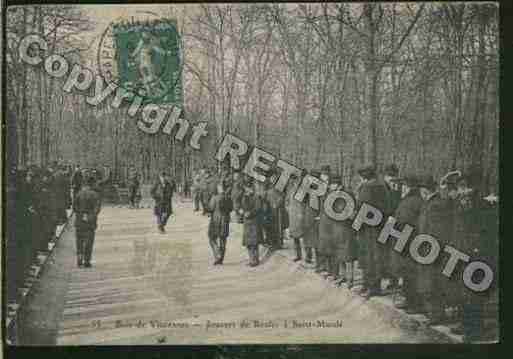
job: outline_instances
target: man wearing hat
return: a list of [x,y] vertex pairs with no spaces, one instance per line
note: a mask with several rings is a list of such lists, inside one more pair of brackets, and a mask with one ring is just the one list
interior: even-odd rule
[[243,246],[247,247],[249,258],[249,266],[253,267],[259,265],[259,246],[263,240],[263,225],[266,208],[266,205],[263,197],[255,193],[255,182],[250,178],[245,185],[245,193],[242,202],[243,215],[244,219],[243,230]]
[[[339,280],[340,268],[345,263],[345,259],[343,255],[344,246],[343,239],[349,239],[348,237],[342,238],[346,233],[347,223],[331,219],[322,208],[320,212],[319,231],[319,237],[321,240],[319,246],[319,251],[326,261],[327,267],[327,279]],[[330,178],[328,193],[342,188],[342,176],[335,175]],[[334,205],[334,212],[342,212],[345,205],[343,201],[336,201]],[[352,232],[352,228],[348,229]]]
[[212,249],[215,260],[213,265],[222,265],[224,260],[226,249],[226,242],[229,235],[230,214],[233,208],[231,199],[228,193],[226,193],[226,184],[221,180],[217,185],[217,192],[211,199],[209,205],[209,210],[211,214],[208,231],[209,242]]
[[277,178],[277,173],[273,170],[267,180],[266,199],[270,207],[269,214],[269,221],[266,226],[266,235],[272,249],[281,249],[283,245],[283,237],[284,231],[287,227],[287,216],[285,208],[285,198],[284,194],[276,189],[273,185]]
[[[364,224],[357,234],[358,241],[361,252],[359,256],[359,261],[362,268],[363,278],[363,286],[360,294],[366,298],[382,295],[381,286],[381,281],[384,275],[384,251],[389,249],[377,241],[380,229],[377,227],[365,226]],[[387,202],[387,193],[383,182],[377,180],[376,170],[374,166],[370,165],[361,168],[358,173],[362,182],[357,193],[357,198],[360,205],[366,203],[376,208],[381,209],[386,208]]]
[[173,184],[171,184],[167,177],[167,174],[164,170],[159,176],[157,180],[153,186],[150,193],[152,197],[155,201],[154,213],[157,218],[157,223],[158,229],[160,233],[165,233],[165,227],[169,218],[172,213],[172,198],[176,188],[173,181]]
[[[494,254],[498,237],[497,228],[497,217],[493,215],[493,209],[479,193],[479,173],[470,173],[458,177],[456,182],[457,190],[454,211],[454,232],[451,236],[455,243],[451,245],[475,259],[481,260],[492,265],[496,263],[496,258]],[[466,342],[470,342],[481,339],[483,327],[484,304],[489,299],[488,295],[477,295],[465,288],[462,282],[463,270],[462,266],[457,266],[450,280],[451,284],[448,288],[452,289],[450,297],[461,311],[462,317],[462,324],[452,330],[458,334],[463,334]]]
[[101,208],[101,204],[99,194],[91,188],[95,182],[94,176],[88,175],[85,180],[85,184],[77,195],[73,205],[76,218],[75,223],[76,235],[77,264],[80,268],[83,264],[86,267],[91,267],[91,262],[90,264],[97,223],[97,218]]
[[[397,165],[392,163],[385,167],[383,178],[387,192],[387,207],[382,209],[385,218],[392,215],[398,207],[401,197],[401,191],[399,178],[399,171]],[[398,278],[395,277],[393,273],[393,264],[391,261],[391,251],[384,251],[385,256],[384,260],[386,276],[390,278],[390,284],[389,288],[392,289],[397,288],[398,284]]]
[[[358,245],[356,241],[356,234],[352,227],[352,223],[349,219],[344,221],[335,221],[334,225],[335,243],[334,247],[335,267],[335,279],[338,279],[337,285],[340,286],[342,283],[347,282],[347,288],[352,289],[354,282],[354,263],[358,257]],[[351,192],[343,187],[342,176],[335,176],[332,181],[330,191],[337,191],[342,190],[348,193]],[[339,213],[343,211],[346,205],[343,200],[339,200],[334,203],[334,211]],[[340,268],[343,274],[340,277]]]
[[[453,207],[450,200],[442,198],[438,190],[437,184],[430,175],[423,178],[419,185],[420,191],[424,201],[419,217],[417,229],[417,233],[426,234],[430,235],[436,238],[442,249],[448,243],[448,240],[452,234],[453,216]],[[444,320],[444,306],[447,302],[447,292],[445,278],[441,273],[442,267],[439,257],[438,261],[428,266],[422,266],[416,263],[417,269],[417,286],[416,290],[419,298],[422,298],[424,308],[430,318],[431,324],[434,325]],[[419,251],[420,255],[426,255],[428,249],[424,248],[424,253],[422,246]]]
[[[406,308],[406,313],[415,313],[420,311],[419,297],[416,291],[416,270],[418,269],[409,256],[408,248],[410,240],[416,236],[415,231],[411,236],[402,253],[398,253],[393,250],[393,245],[389,245],[387,249],[391,254],[391,262],[393,272],[397,278],[403,278],[402,291],[406,301],[400,303],[393,303],[399,308]],[[402,181],[402,197],[396,210],[393,215],[396,220],[396,226],[402,227],[407,224],[415,228],[423,205],[423,200],[420,193],[419,186],[419,178],[413,175],[408,175]]]

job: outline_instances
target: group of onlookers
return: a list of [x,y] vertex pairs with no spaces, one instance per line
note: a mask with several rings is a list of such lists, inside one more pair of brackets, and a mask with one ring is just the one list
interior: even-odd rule
[[66,223],[68,216],[67,210],[71,209],[76,197],[85,183],[85,177],[84,172],[90,173],[94,180],[92,184],[98,192],[96,185],[100,178],[99,172],[93,169],[83,170],[79,165],[75,167],[55,161],[44,167],[33,165],[26,167],[19,167],[11,172],[7,187],[7,205],[8,211],[13,213],[7,216],[7,244],[6,249],[8,301],[14,301],[18,299],[19,290],[23,285],[32,265],[37,263],[38,253],[47,252],[56,238],[56,231],[57,227]]
[[[195,211],[199,211],[201,203],[204,214],[210,216],[208,235],[214,256],[214,265],[223,264],[230,222],[243,223],[243,244],[248,250],[250,267],[259,265],[259,244],[275,249],[282,248],[286,230],[294,244],[295,260],[309,262],[316,271],[337,285],[344,285],[366,298],[393,293],[395,305],[409,313],[425,313],[433,325],[447,321],[446,314],[452,311],[463,325],[452,329],[470,340],[477,338],[482,329],[484,305],[489,297],[472,292],[463,286],[462,269],[458,266],[449,280],[442,273],[442,259],[428,267],[417,264],[409,255],[407,249],[400,254],[393,250],[394,240],[381,245],[377,240],[384,223],[380,226],[363,226],[358,232],[351,228],[352,220],[335,221],[323,211],[314,210],[309,205],[308,194],[302,203],[293,198],[301,179],[292,177],[284,193],[276,190],[273,185],[277,179],[277,172],[270,173],[264,183],[255,181],[236,171],[232,174],[225,168],[217,174],[214,168],[203,168],[193,176],[192,191]],[[442,247],[449,245],[471,256],[493,264],[497,263],[498,239],[498,218],[497,195],[485,196],[479,190],[479,177],[474,172],[466,176],[454,170],[437,182],[431,176],[399,175],[398,167],[392,163],[379,174],[373,166],[362,167],[358,172],[360,182],[353,191],[343,184],[343,178],[331,171],[329,166],[324,166],[319,170],[311,170],[309,174],[327,183],[329,191],[342,190],[353,195],[358,204],[366,203],[383,211],[384,218],[394,217],[399,227],[409,224],[415,228],[410,240],[418,233],[430,234],[438,239]],[[343,210],[344,201],[335,201],[335,212]],[[320,209],[327,194],[321,198]],[[420,247],[420,253],[428,249]],[[359,275],[354,277],[358,267]]]
[[40,167],[33,165],[26,168],[17,168],[12,174],[7,186],[7,208],[10,213],[7,217],[6,253],[8,280],[8,300],[16,300],[18,296],[17,290],[21,288],[31,266],[37,259],[38,252],[48,251],[50,243],[54,241],[57,226],[64,224],[67,220],[67,209],[71,208],[72,201],[70,189],[71,167],[55,162],[46,167]]

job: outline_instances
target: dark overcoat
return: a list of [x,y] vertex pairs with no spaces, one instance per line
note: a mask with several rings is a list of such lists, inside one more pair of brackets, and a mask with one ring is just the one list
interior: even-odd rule
[[[358,243],[356,237],[356,233],[352,226],[353,217],[346,220],[337,222],[338,231],[340,231],[340,235],[337,239],[336,244],[336,256],[339,262],[351,262],[357,260],[358,256]],[[335,211],[342,212],[346,204],[342,201],[338,200],[335,204]],[[351,192],[347,189],[342,189],[348,193]]]
[[[441,198],[439,193],[435,193],[432,197],[427,200],[422,207],[418,222],[417,233],[430,235],[436,238],[442,251],[446,244],[450,244],[449,240],[453,232],[453,227],[454,205],[452,200]],[[427,265],[418,265],[416,287],[418,295],[446,297],[448,293],[445,287],[448,284],[445,278],[441,273],[442,269],[442,256],[440,254],[438,258],[433,264]],[[426,255],[428,248],[421,247],[418,252],[422,255]]]
[[58,223],[63,223],[67,220],[66,208],[68,207],[68,203],[69,191],[70,185],[64,172],[59,170],[56,173],[53,180],[53,186],[52,190],[54,190],[56,210],[55,208]]
[[209,204],[209,210],[212,214],[210,218],[208,233],[209,238],[227,238],[229,234],[230,214],[233,208],[231,198],[225,193],[223,194],[217,194],[212,197]]
[[272,238],[277,239],[281,238],[284,230],[287,228],[287,214],[285,210],[285,201],[284,194],[272,187],[266,191],[266,200],[269,206],[269,220],[267,224],[268,232]]
[[244,212],[243,237],[243,246],[255,246],[263,242],[263,227],[265,220],[265,214],[268,210],[268,206],[264,197],[259,196],[255,194],[250,195],[244,195],[242,202],[242,208]]
[[410,257],[408,249],[409,248],[409,244],[416,234],[416,227],[423,204],[423,200],[418,189],[412,189],[400,202],[393,216],[396,220],[395,228],[404,228],[404,224],[408,224],[414,228],[412,233],[401,254],[393,249],[395,245],[395,238],[389,238],[388,241],[392,243],[387,245],[387,249],[391,254],[391,264],[394,275],[400,277],[404,276],[407,272],[412,272],[417,270],[416,266],[418,266]]
[[[454,209],[453,233],[450,245],[470,256],[472,260],[482,260],[488,263],[495,263],[487,254],[487,244],[496,240],[496,238],[489,238],[485,235],[486,219],[486,205],[476,192],[461,195],[455,202]],[[462,277],[463,275],[464,266],[458,263],[449,281],[449,297],[452,301],[457,303],[473,294],[473,293],[464,286]]]
[[77,232],[85,232],[94,231],[97,226],[97,218],[101,208],[101,203],[99,194],[90,187],[88,186],[84,186],[77,195],[73,206],[76,216],[75,225]]
[[[359,250],[358,257],[359,263],[363,269],[368,271],[371,277],[379,278],[383,276],[384,272],[384,253],[385,249],[383,245],[377,242],[380,230],[379,226],[374,227],[363,225],[357,233],[358,245]],[[376,208],[382,210],[387,208],[387,196],[386,189],[382,182],[373,179],[360,185],[357,198],[359,206],[364,203],[371,205]]]
[[384,215],[388,216],[393,215],[398,207],[400,202],[401,202],[401,191],[397,190],[394,189],[389,186],[388,183],[384,182],[384,185],[386,189],[387,197],[387,201],[386,208],[382,209],[385,211]]
[[319,216],[319,211],[312,208],[307,204],[304,205],[304,226],[303,243],[305,247],[310,247],[318,249],[319,241],[319,219],[317,219]]
[[[326,255],[332,255],[336,257],[338,261],[345,262],[354,261],[357,257],[357,250],[355,233],[351,226],[352,220],[340,221],[334,220],[327,215],[324,209],[324,201],[323,199],[319,223],[319,253]],[[334,212],[343,212],[345,205],[344,201],[338,200],[334,203]]]
[[73,195],[75,195],[79,192],[82,187],[83,181],[83,175],[81,170],[78,170],[73,173],[73,174],[71,182],[73,191]]
[[174,193],[176,188],[175,184],[165,180],[163,185],[159,179],[153,186],[150,192],[152,197],[155,201],[154,213],[156,214],[165,212],[166,213],[172,213],[172,197]]

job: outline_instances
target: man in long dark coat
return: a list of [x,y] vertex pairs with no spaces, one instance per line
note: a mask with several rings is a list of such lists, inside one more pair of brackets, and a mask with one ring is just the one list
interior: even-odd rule
[[[343,248],[342,237],[346,224],[341,221],[337,221],[330,218],[326,213],[323,205],[320,210],[319,233],[319,237],[322,238],[320,249],[327,261],[327,278],[337,281],[339,280],[340,266],[345,263],[339,253]],[[342,182],[341,176],[335,175],[331,175],[328,189],[328,193],[341,188]],[[337,212],[342,212],[344,203],[341,201],[336,201],[334,210]]]
[[211,213],[210,221],[208,231],[209,242],[212,249],[215,260],[213,265],[222,265],[224,260],[226,249],[226,242],[229,235],[230,214],[233,208],[232,202],[229,194],[225,192],[225,186],[221,181],[217,186],[217,193],[211,199],[209,205],[209,210]]
[[[401,199],[401,189],[399,188],[400,184],[398,183],[399,171],[395,164],[391,164],[385,167],[383,178],[387,194],[387,203],[386,208],[383,208],[385,218],[387,218],[395,213]],[[398,287],[398,278],[394,274],[394,265],[392,262],[392,253],[389,249],[384,252],[385,277],[390,278],[390,289],[394,289]]]
[[175,191],[177,188],[168,181],[166,172],[162,172],[156,182],[153,186],[151,190],[151,195],[155,202],[154,213],[157,218],[157,223],[158,229],[160,233],[165,233],[165,227],[169,218],[172,213],[172,198]]
[[283,245],[283,237],[284,231],[287,227],[285,204],[285,198],[284,194],[276,189],[273,185],[276,179],[276,175],[274,172],[268,182],[268,187],[266,191],[266,199],[269,204],[270,209],[269,216],[269,221],[267,224],[267,234],[269,243],[272,249],[280,249]]
[[86,178],[86,183],[77,195],[74,202],[74,210],[76,217],[75,223],[76,233],[77,264],[80,268],[83,264],[86,267],[91,267],[91,259],[97,224],[97,218],[101,208],[101,203],[99,194],[92,188],[96,180],[90,175]]
[[265,219],[265,213],[267,210],[267,205],[265,201],[265,197],[261,196],[256,193],[254,182],[250,180],[246,183],[245,194],[242,201],[242,207],[244,215],[243,234],[243,246],[247,247],[249,258],[249,266],[253,267],[259,265],[259,246],[263,241],[263,227]]
[[[402,290],[405,297],[405,302],[395,304],[399,308],[405,308],[408,313],[415,313],[419,311],[420,304],[418,295],[416,291],[416,273],[419,269],[417,264],[411,259],[408,250],[409,244],[416,234],[415,230],[406,244],[402,253],[398,253],[393,250],[392,246],[387,246],[387,251],[391,252],[390,260],[395,277],[403,279]],[[396,228],[399,224],[402,229],[405,224],[408,224],[414,228],[416,227],[423,203],[419,188],[419,179],[412,175],[408,175],[403,180],[403,186],[402,197],[396,210],[393,215],[396,220]]]
[[[356,234],[352,227],[351,228],[352,221],[349,219],[342,221],[333,221],[334,245],[333,247],[335,260],[335,279],[337,279],[337,286],[347,281],[347,287],[352,289],[354,282],[354,263],[357,259],[358,253],[358,249],[356,239]],[[348,189],[343,187],[342,178],[341,176],[334,176],[331,182],[332,182],[330,191],[337,191],[342,190],[347,193],[351,192]],[[337,200],[334,205],[334,210],[339,213],[343,211],[346,205],[343,200]],[[342,275],[340,275],[340,269],[342,269]]]
[[[453,225],[453,206],[452,201],[448,198],[442,198],[438,190],[437,183],[429,176],[419,184],[424,203],[419,216],[417,231],[420,234],[427,234],[436,238],[442,248],[447,244],[452,233]],[[439,256],[436,262],[428,266],[422,266],[419,270],[417,276],[417,292],[423,301],[424,307],[433,325],[441,322],[444,318],[444,306],[447,302],[447,291],[445,279],[441,273],[441,256]],[[419,251],[420,255],[426,255],[421,247]]]
[[[380,230],[378,227],[364,226],[359,231],[357,235],[360,250],[359,261],[362,268],[363,276],[363,287],[360,294],[367,298],[382,295],[381,286],[381,281],[384,275],[384,251],[386,250],[383,245],[377,242]],[[373,166],[367,166],[362,168],[358,172],[362,181],[358,195],[358,200],[359,204],[366,203],[376,208],[381,209],[386,208],[387,194],[383,183],[377,180],[376,171]]]
[[[494,254],[498,237],[498,218],[494,206],[484,199],[478,188],[479,177],[475,173],[458,177],[457,190],[458,194],[454,211],[454,232],[452,236],[455,240],[455,248],[471,256],[472,260],[480,260],[495,266],[496,258]],[[451,292],[450,297],[458,306],[462,314],[462,325],[453,329],[455,333],[464,335],[465,342],[470,342],[481,339],[483,328],[484,307],[491,291],[479,294],[472,292],[463,285],[462,277],[463,273],[463,266],[457,266],[451,278]]]

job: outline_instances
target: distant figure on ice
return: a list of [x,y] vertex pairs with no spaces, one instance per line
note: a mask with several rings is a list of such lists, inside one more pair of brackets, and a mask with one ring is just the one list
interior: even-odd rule
[[194,208],[194,212],[196,212],[200,210],[201,195],[201,185],[202,179],[205,174],[205,170],[201,168],[201,170],[196,172],[193,177],[192,189],[192,193]]
[[100,211],[101,207],[100,197],[98,193],[91,188],[95,182],[95,178],[90,175],[86,178],[85,184],[76,196],[73,206],[76,217],[75,223],[76,233],[77,266],[80,267],[84,265],[86,267],[91,267],[91,262],[90,264],[97,223],[97,217]]
[[129,182],[129,196],[130,208],[139,208],[139,204],[141,199],[139,174],[136,171],[131,178]]
[[156,182],[153,186],[151,190],[151,195],[155,202],[154,213],[157,218],[158,229],[160,233],[165,233],[165,227],[169,218],[172,213],[172,197],[176,189],[174,183],[172,184],[167,178],[166,172],[162,172]]
[[209,240],[215,260],[213,265],[222,265],[224,260],[226,248],[226,242],[229,235],[230,215],[233,208],[232,202],[230,196],[226,191],[225,184],[221,182],[217,184],[217,193],[211,199],[209,205],[209,210],[211,213],[210,221],[208,231]]

